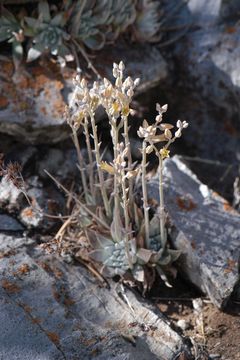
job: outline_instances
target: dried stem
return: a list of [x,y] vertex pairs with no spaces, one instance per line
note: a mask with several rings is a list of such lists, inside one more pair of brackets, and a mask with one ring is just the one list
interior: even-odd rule
[[88,191],[87,180],[85,172],[84,161],[81,153],[80,146],[77,134],[77,131],[72,126],[73,138],[74,144],[76,148],[77,152],[77,155],[79,164],[79,168],[81,176],[82,183],[84,192],[84,196],[87,203],[88,201]]
[[125,228],[126,233],[125,240],[125,249],[129,265],[129,268],[132,269],[133,267],[132,261],[129,249],[129,230],[130,226],[128,209],[129,205],[128,190],[126,187],[126,179],[124,167],[121,171],[121,180],[122,188],[123,204],[122,202],[124,212]]
[[104,182],[104,178],[103,173],[100,166],[101,160],[97,131],[97,128],[95,122],[94,114],[90,114],[91,123],[92,127],[94,143],[95,153],[97,165],[98,178],[99,178],[101,193],[107,217],[109,218],[111,216],[111,212],[110,205],[109,203],[105,185]]
[[163,160],[161,155],[160,154],[158,155],[159,161],[159,189],[160,205],[159,209],[160,213],[160,231],[162,246],[162,248],[165,248],[166,243],[165,226],[165,219],[164,202],[163,183]]
[[87,118],[85,118],[83,124],[85,136],[87,148],[88,154],[89,163],[88,167],[89,179],[90,190],[93,197],[95,200],[95,196],[94,177],[94,163],[93,159],[92,150],[90,142],[90,136],[88,128],[88,123]]
[[146,165],[147,167],[146,160],[146,144],[147,146],[145,139],[143,140],[142,151],[142,167],[141,165],[142,171],[142,182],[143,202],[144,213],[145,227],[145,239],[147,248],[149,248],[149,212],[148,214],[149,209],[147,195],[146,175]]
[[44,170],[49,177],[55,182],[57,186],[63,190],[68,196],[71,195],[72,197],[80,207],[82,209],[89,215],[94,219],[101,225],[105,228],[105,229],[110,230],[109,226],[90,209],[80,201],[78,197],[73,194],[71,194],[69,190],[63,185],[54,177],[46,170]]
[[[129,169],[132,170],[132,159],[130,142],[129,138],[129,134],[128,117],[124,115],[123,120],[124,128],[124,132],[125,148],[127,148],[128,166]],[[133,180],[131,177],[129,180],[129,192],[128,196],[130,201],[131,204],[133,200]]]

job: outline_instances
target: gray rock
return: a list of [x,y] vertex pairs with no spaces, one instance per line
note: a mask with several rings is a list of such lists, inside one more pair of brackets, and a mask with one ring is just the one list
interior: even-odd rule
[[[182,259],[180,269],[188,278],[194,284],[210,297],[214,304],[220,308],[224,307],[232,294],[235,286],[237,286],[239,277],[238,269],[240,231],[240,214],[232,208],[227,201],[211,190],[205,185],[201,183],[198,179],[181,160],[179,157],[174,157],[165,162],[164,181],[165,185],[165,204],[172,224],[174,229],[171,233],[171,238],[174,246],[178,249],[182,250]],[[159,198],[158,193],[158,180],[156,176],[149,184],[149,196],[155,199]]]
[[0,248],[1,260],[0,264],[1,306],[0,358],[12,360],[24,359],[35,360],[70,360],[79,359],[88,360],[93,358],[100,360],[106,359],[131,360],[174,359],[181,353],[188,354],[189,350],[182,337],[173,330],[168,320],[154,307],[136,296],[130,291],[126,290],[125,294],[132,308],[118,295],[115,283],[110,282],[111,289],[105,287],[84,268],[67,264],[53,255],[46,255],[41,248],[28,239],[21,239],[0,235]]
[[[239,101],[240,91],[240,70],[239,66],[240,42],[240,29],[237,22],[239,17],[240,5],[239,1],[212,0],[206,1],[189,0],[187,5],[183,7],[179,16],[172,20],[172,25],[183,26],[188,22],[193,25],[180,41],[175,42],[170,56],[174,60],[176,77],[175,81],[165,90],[169,107],[173,109],[175,118],[186,119],[192,124],[184,138],[190,150],[199,156],[229,162],[230,157],[233,162],[239,161],[240,147],[239,137],[240,111]],[[229,15],[231,19],[227,21],[224,13]]]
[[[53,69],[51,64],[42,64],[42,66],[30,67],[25,70],[13,75],[13,69],[11,63],[1,62],[2,76],[0,80],[0,132],[11,135],[23,142],[28,143],[56,143],[68,137],[70,133],[69,128],[66,124],[63,116],[64,108],[73,89],[72,84],[72,78],[76,75],[71,69],[65,69],[61,75],[58,69]],[[118,48],[107,48],[98,54],[96,67],[103,76],[112,77],[112,63],[124,60],[129,75],[141,78],[141,84],[138,89],[138,92],[143,92],[157,84],[167,76],[167,66],[158,50],[149,45],[139,45],[137,46],[118,46]],[[103,114],[99,114],[99,121]]]
[[0,231],[20,231],[24,230],[23,226],[15,219],[12,217],[6,214],[0,214]]

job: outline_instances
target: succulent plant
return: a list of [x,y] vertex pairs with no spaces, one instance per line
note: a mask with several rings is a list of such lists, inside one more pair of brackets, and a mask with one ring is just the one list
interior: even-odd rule
[[72,19],[71,32],[75,38],[81,41],[88,47],[94,50],[100,50],[104,45],[106,40],[105,37],[111,16],[111,9],[112,1],[106,0],[95,0],[85,1],[85,3],[81,0],[79,0],[75,6],[73,13]]
[[33,36],[32,45],[28,51],[27,60],[29,62],[34,60],[41,56],[43,52],[49,52],[53,55],[56,55],[64,58],[70,53],[68,49],[65,44],[65,41],[69,40],[70,38],[69,34],[65,31],[63,29],[67,21],[66,15],[62,12],[57,13],[54,17],[51,18],[50,9],[47,1],[41,1],[38,5],[38,13],[39,15],[37,19],[30,17],[25,17],[25,20],[28,26],[25,31],[26,35]]
[[143,0],[138,0],[138,9],[136,19],[134,23],[134,33],[137,40],[142,41],[146,41],[151,42],[160,41],[161,37],[160,26],[160,20],[163,15],[161,9],[161,1]]
[[[93,260],[102,264],[103,265],[102,270],[102,274],[109,276],[120,275],[124,275],[129,268],[129,264],[128,259],[126,253],[125,240],[123,239],[117,242],[112,239],[111,236],[107,237],[102,235],[98,233],[95,233],[89,236],[90,242],[94,249],[89,253],[89,257]],[[134,247],[134,242],[133,239],[130,243],[133,251]]]
[[136,9],[134,1],[130,0],[117,0],[112,2],[111,11],[111,32],[108,33],[107,36],[108,41],[113,40],[114,40],[122,33],[131,25],[134,23],[136,16]]
[[1,12],[0,21],[0,42],[8,40],[7,41],[12,44],[12,46],[13,58],[16,65],[19,61],[21,61],[23,54],[23,50],[22,43],[24,40],[23,30],[22,27],[20,23],[12,13],[7,10],[8,9],[3,8]]

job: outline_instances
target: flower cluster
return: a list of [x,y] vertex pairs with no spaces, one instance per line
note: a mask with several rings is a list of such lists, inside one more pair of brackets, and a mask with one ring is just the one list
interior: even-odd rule
[[[130,107],[135,88],[139,84],[139,79],[134,80],[130,77],[124,77],[124,65],[122,61],[118,64],[113,64],[113,70],[114,84],[107,79],[95,82],[90,88],[85,80],[79,77],[75,78],[75,88],[67,114],[67,120],[73,131],[75,144],[78,152],[79,162],[86,205],[81,206],[82,218],[86,217],[86,212],[91,215],[94,204],[97,212],[92,215],[95,228],[94,237],[92,235],[92,228],[84,228],[93,250],[89,253],[90,259],[101,263],[106,274],[107,269],[112,275],[117,274],[124,275],[129,269],[134,278],[138,281],[144,282],[146,268],[155,269],[167,283],[165,272],[178,257],[180,252],[170,249],[167,243],[166,216],[163,195],[163,167],[164,159],[169,157],[169,147],[175,140],[181,136],[182,132],[189,124],[185,121],[177,121],[175,133],[173,124],[163,122],[163,116],[167,109],[167,105],[156,105],[157,114],[153,123],[144,120],[137,133],[142,140],[142,163],[137,165],[132,163],[129,136],[128,116],[131,111]],[[95,112],[99,106],[103,107],[109,119],[113,145],[113,161],[109,163],[101,161],[100,146],[95,121]],[[158,211],[150,219],[147,186],[147,154],[154,152],[159,161],[159,185],[160,205]],[[87,168],[87,173],[83,171],[84,167],[81,156],[80,146],[77,140],[76,130],[83,126],[88,146],[89,164],[97,163],[97,177]],[[137,182],[141,178],[142,188],[142,205],[138,206],[134,195]],[[88,137],[93,137],[94,147],[92,152]],[[106,172],[109,180],[106,183]],[[165,145],[159,147],[160,142]],[[120,141],[121,135],[124,141]],[[104,229],[101,228],[104,223]]]

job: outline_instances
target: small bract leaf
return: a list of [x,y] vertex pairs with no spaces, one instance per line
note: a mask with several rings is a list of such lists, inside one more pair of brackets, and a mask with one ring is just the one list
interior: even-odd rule
[[100,164],[100,168],[104,171],[108,172],[110,174],[114,175],[115,171],[113,167],[114,166],[112,166],[106,162],[101,162]]

